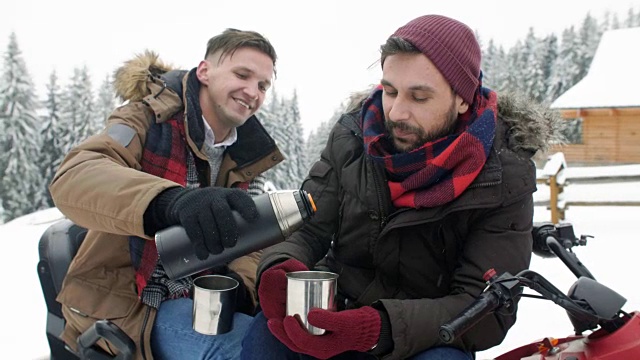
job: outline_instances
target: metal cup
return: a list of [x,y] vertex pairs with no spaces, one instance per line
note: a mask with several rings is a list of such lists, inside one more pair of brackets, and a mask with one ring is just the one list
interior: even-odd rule
[[193,303],[193,311],[192,320],[193,328],[196,332],[207,335],[214,335],[228,333],[233,327],[233,319],[236,306],[236,294],[239,283],[234,279],[229,277],[218,275],[207,275],[198,277],[194,280]]
[[335,296],[337,291],[337,282],[338,274],[330,272],[318,271],[299,271],[287,273],[287,290],[286,313],[289,316],[293,316],[298,319],[303,327],[312,335],[321,335],[325,333],[325,330],[308,324],[307,315],[312,308],[319,308],[335,312],[336,308]]

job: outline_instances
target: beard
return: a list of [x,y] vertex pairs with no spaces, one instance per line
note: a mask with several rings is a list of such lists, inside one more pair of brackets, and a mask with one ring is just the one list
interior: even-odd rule
[[[422,128],[410,125],[404,122],[399,122],[385,121],[385,126],[395,148],[399,152],[409,152],[418,148],[429,142],[432,142],[447,136],[453,133],[457,124],[458,113],[455,106],[455,97],[448,112],[444,115],[444,119],[437,119],[440,120],[444,120],[439,127],[435,128],[428,132],[427,132]],[[400,130],[406,133],[410,133],[416,135],[416,140],[412,141],[402,138],[396,138],[394,135],[394,128]]]

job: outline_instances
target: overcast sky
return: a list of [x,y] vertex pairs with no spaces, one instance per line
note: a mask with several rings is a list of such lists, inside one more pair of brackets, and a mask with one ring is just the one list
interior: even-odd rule
[[519,39],[523,40],[530,26],[541,36],[553,32],[557,34],[570,25],[578,26],[588,12],[600,19],[607,10],[617,14],[621,20],[625,18],[628,8],[640,11],[640,0],[591,0],[573,1],[551,0],[523,1],[501,0],[408,1],[402,0],[385,1],[363,0],[282,1],[255,0],[235,1],[164,1],[112,0],[108,1],[40,0],[9,0],[4,2],[0,16],[0,51],[5,52],[10,32],[14,31],[40,96],[44,96],[44,87],[53,69],[57,69],[62,85],[66,84],[74,67],[89,66],[95,87],[121,63],[136,53],[149,49],[158,52],[163,60],[183,68],[194,68],[204,55],[207,39],[229,27],[261,32],[273,43],[279,56],[275,89],[278,94],[289,96],[297,89],[303,125],[307,132],[329,118],[337,107],[351,92],[360,90],[379,80],[381,73],[377,62],[379,45],[397,28],[417,16],[432,13],[458,18],[479,33],[483,42],[493,39],[508,48]]

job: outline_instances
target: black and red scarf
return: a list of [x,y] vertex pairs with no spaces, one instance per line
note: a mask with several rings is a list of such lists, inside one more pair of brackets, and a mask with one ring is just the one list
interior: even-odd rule
[[[142,171],[169,180],[186,187],[188,180],[188,166],[187,149],[183,117],[181,113],[176,118],[159,124],[153,124],[148,131],[142,158]],[[180,291],[171,291],[165,286],[150,285],[158,280],[158,254],[155,242],[132,236],[130,240],[130,249],[133,265],[136,270],[136,279],[137,292],[142,302],[146,304],[157,308],[164,298],[188,296],[189,284],[185,282],[184,286],[176,285],[171,287]],[[164,271],[160,271],[160,275],[164,275]]]
[[397,207],[423,208],[440,206],[454,200],[469,186],[481,171],[489,155],[495,135],[497,114],[497,94],[488,88],[480,87],[468,111],[458,117],[458,125],[454,134],[426,143],[420,147],[408,152],[398,152],[394,150],[391,137],[386,130],[382,101],[382,87],[378,85],[366,100],[362,109],[362,127],[366,152],[375,160],[383,163],[389,176],[388,184],[393,204]]

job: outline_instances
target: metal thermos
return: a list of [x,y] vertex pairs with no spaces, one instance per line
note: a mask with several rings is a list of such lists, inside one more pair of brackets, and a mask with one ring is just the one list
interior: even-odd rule
[[311,218],[315,211],[315,205],[310,195],[305,190],[278,190],[264,193],[253,198],[260,216],[256,222],[248,223],[236,212],[232,211],[238,230],[238,238],[235,247],[225,248],[220,254],[211,254],[204,260],[198,259],[191,243],[184,228],[180,226],[172,226],[156,233],[155,240],[159,257],[166,272],[170,279],[177,279],[197,273],[210,268],[225,264],[237,258],[268,247],[282,241]]

